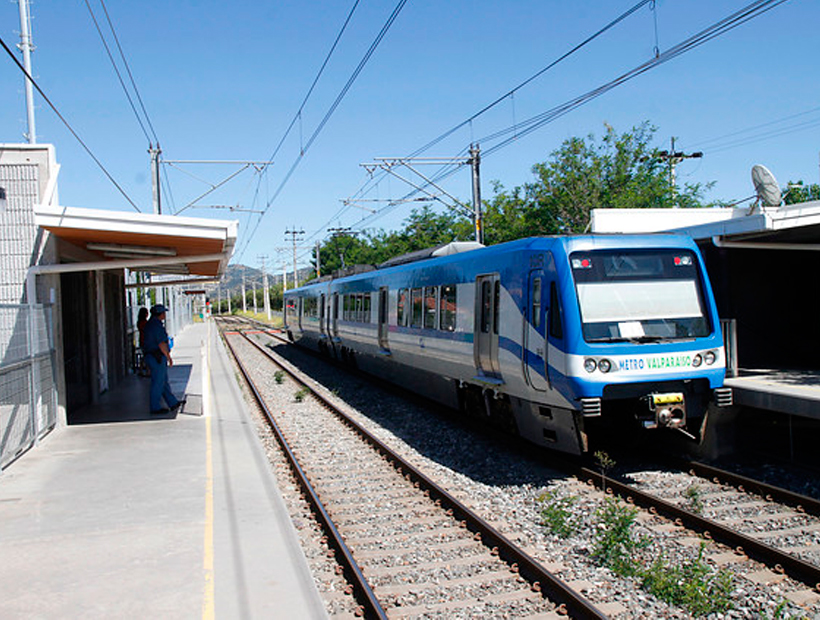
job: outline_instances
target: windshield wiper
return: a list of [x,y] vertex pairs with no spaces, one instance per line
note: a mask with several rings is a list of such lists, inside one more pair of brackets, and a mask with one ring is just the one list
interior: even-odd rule
[[643,335],[645,336],[633,337],[605,337],[588,340],[588,342],[601,342],[614,343],[623,342],[638,343],[642,344],[647,343],[655,343],[665,341],[670,341],[675,339],[659,336],[651,336]]

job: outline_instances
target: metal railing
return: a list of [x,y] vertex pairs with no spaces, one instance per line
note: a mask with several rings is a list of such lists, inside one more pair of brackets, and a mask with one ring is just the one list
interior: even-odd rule
[[4,468],[32,446],[55,426],[57,421],[57,389],[52,309],[50,305],[22,305],[0,304],[0,469]]
[[737,333],[737,323],[736,319],[721,319],[721,328],[723,337],[726,360],[726,377],[738,377],[738,371]]

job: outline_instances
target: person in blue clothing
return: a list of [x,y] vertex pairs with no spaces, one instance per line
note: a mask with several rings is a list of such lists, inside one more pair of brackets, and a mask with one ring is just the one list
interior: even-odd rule
[[[144,328],[144,355],[150,371],[151,382],[150,387],[150,414],[161,414],[178,411],[185,403],[186,399],[177,399],[171,390],[168,378],[168,367],[173,366],[168,336],[164,324],[167,308],[160,303],[151,308],[151,316]],[[163,398],[167,407],[161,406]]]

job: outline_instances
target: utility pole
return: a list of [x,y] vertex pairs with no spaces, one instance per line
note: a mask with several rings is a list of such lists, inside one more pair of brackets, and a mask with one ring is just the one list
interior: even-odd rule
[[265,312],[269,322],[271,319],[271,313],[268,283],[268,276],[266,268],[266,261],[269,257],[266,255],[261,255],[257,257],[261,262],[263,274],[264,306]]
[[321,267],[320,250],[321,244],[320,240],[316,240],[316,272],[317,278],[321,278]]
[[472,173],[472,188],[473,212],[475,231],[475,240],[483,244],[484,240],[480,182],[480,149],[478,144],[471,144],[470,149],[470,162]]
[[292,242],[293,261],[294,279],[294,288],[298,288],[299,284],[298,278],[297,263],[297,236],[304,235],[304,230],[298,230],[294,229],[288,230],[285,231],[285,236],[290,235]]
[[153,210],[154,214],[161,214],[160,172],[160,166],[159,157],[162,151],[158,142],[156,148],[151,144],[149,144],[149,150],[151,165],[152,194],[153,200]]
[[242,301],[243,313],[247,313],[246,295],[245,268],[243,264],[242,273]]
[[[675,151],[675,138],[671,137],[671,151],[665,150],[658,152],[658,158],[667,161],[669,165],[669,183],[674,194],[676,194],[676,165],[689,158],[703,158],[703,153],[699,151],[687,154],[682,151]],[[675,206],[678,207],[677,200]]]
[[[376,169],[381,169],[409,185],[419,192],[427,196],[427,200],[435,200],[441,203],[446,207],[470,217],[474,221],[475,233],[475,240],[482,243],[484,238],[480,189],[480,149],[478,144],[471,144],[469,158],[390,158],[378,157],[374,163],[359,164],[371,175]],[[452,166],[459,166],[469,164],[472,170],[472,207],[465,204],[446,191],[432,179],[424,175],[414,166],[423,165]],[[403,165],[420,178],[421,183],[398,174],[395,169]],[[394,204],[408,200],[389,201]]]
[[29,144],[36,144],[36,133],[34,111],[33,86],[32,80],[27,77],[32,76],[31,53],[33,46],[31,41],[29,0],[18,0],[21,29],[20,37],[21,41],[18,46],[22,53],[23,57],[23,67],[28,75],[25,80],[25,85],[28,132],[26,136]]

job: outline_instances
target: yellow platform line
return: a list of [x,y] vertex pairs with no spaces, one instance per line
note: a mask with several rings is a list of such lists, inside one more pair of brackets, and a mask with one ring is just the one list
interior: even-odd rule
[[210,370],[211,321],[207,321],[206,342],[202,350],[202,412],[205,419],[206,429],[206,475],[203,567],[204,579],[204,590],[202,614],[203,620],[211,620],[215,618],[214,556],[214,487],[212,437],[210,402],[211,391]]

